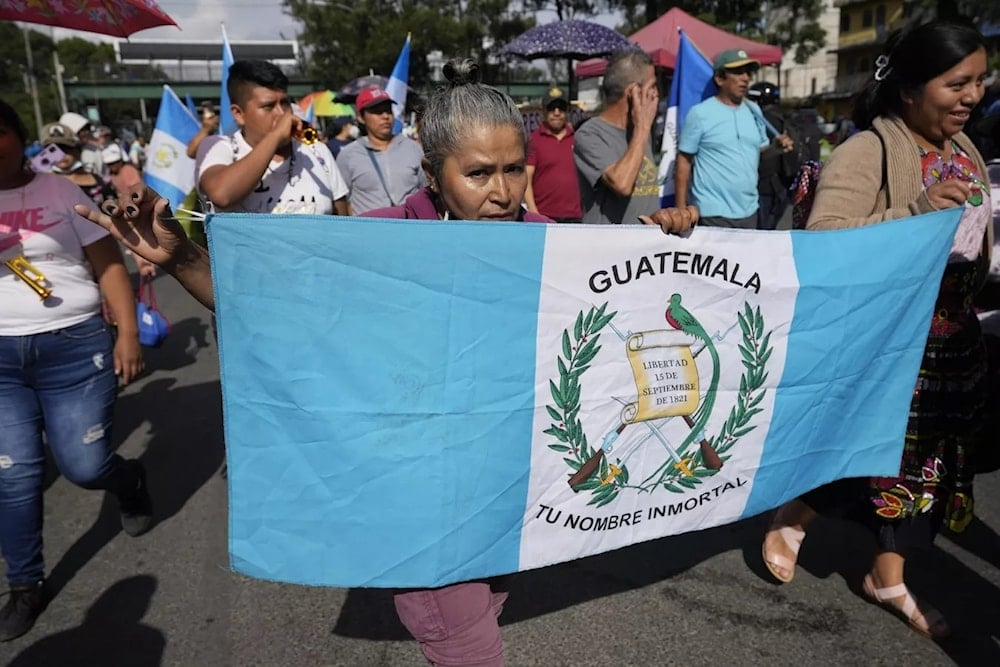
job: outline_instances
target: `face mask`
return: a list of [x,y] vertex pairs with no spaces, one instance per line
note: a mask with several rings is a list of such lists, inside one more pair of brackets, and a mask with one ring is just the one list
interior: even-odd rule
[[349,136],[353,139],[357,139],[360,135],[360,130],[356,124],[350,124],[348,131]]
[[84,166],[82,162],[78,160],[71,165],[68,169],[63,170],[58,167],[54,166],[52,169],[54,173],[61,174],[69,174],[77,172],[83,170]]

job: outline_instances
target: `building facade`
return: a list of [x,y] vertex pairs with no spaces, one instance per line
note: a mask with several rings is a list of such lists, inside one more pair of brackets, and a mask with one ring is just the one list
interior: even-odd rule
[[786,100],[805,100],[836,90],[837,64],[837,55],[835,51],[839,34],[840,18],[840,9],[836,4],[836,0],[824,0],[824,8],[819,20],[820,25],[826,36],[826,45],[812,55],[804,64],[795,63],[794,49],[787,50],[778,69],[767,67],[761,78],[772,81],[780,86],[782,97]]
[[834,93],[823,96],[832,109],[828,116],[848,115],[851,100],[874,74],[876,58],[883,53],[885,43],[890,32],[905,20],[906,14],[903,0],[834,0],[840,11],[838,37],[836,48],[837,66]]

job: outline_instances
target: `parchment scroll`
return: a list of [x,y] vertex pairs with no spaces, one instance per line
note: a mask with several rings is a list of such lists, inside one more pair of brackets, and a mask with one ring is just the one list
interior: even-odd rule
[[626,342],[627,355],[633,372],[637,390],[637,401],[624,406],[620,420],[625,424],[667,417],[690,415],[697,409],[699,400],[699,377],[690,346],[694,339],[679,330],[655,330],[633,334]]

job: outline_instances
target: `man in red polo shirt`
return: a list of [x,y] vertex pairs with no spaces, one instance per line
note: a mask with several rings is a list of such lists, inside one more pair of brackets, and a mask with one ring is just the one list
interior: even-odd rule
[[578,180],[574,163],[573,146],[573,128],[567,123],[568,102],[559,88],[551,88],[544,100],[543,123],[530,135],[526,163],[528,186],[525,195],[525,201],[530,211],[539,213],[559,222],[580,222],[582,214]]

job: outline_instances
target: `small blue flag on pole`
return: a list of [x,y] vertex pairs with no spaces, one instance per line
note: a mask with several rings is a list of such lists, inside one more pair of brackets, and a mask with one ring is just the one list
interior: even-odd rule
[[198,116],[198,112],[194,102],[190,94],[186,94],[185,99],[185,104],[191,115],[196,117]]
[[200,125],[196,115],[192,114],[169,85],[164,85],[162,98],[157,116],[156,125],[147,150],[147,159],[142,180],[168,200],[175,211],[195,185],[195,162],[186,154],[187,144],[198,132]]
[[222,26],[223,47],[222,52],[222,68],[220,98],[220,130],[223,135],[232,135],[239,129],[231,110],[231,102],[227,88],[229,75],[229,69],[234,62],[234,59],[224,24]]
[[670,91],[664,132],[661,147],[662,155],[659,172],[661,185],[661,206],[666,207],[675,205],[674,175],[676,167],[677,149],[677,142],[685,118],[690,108],[713,94],[714,90],[712,79],[713,71],[710,62],[689,40],[683,30],[680,30],[680,39]]
[[409,32],[388,81],[386,91],[391,97],[395,103],[393,110],[394,117],[393,134],[402,132],[407,94],[411,37]]

